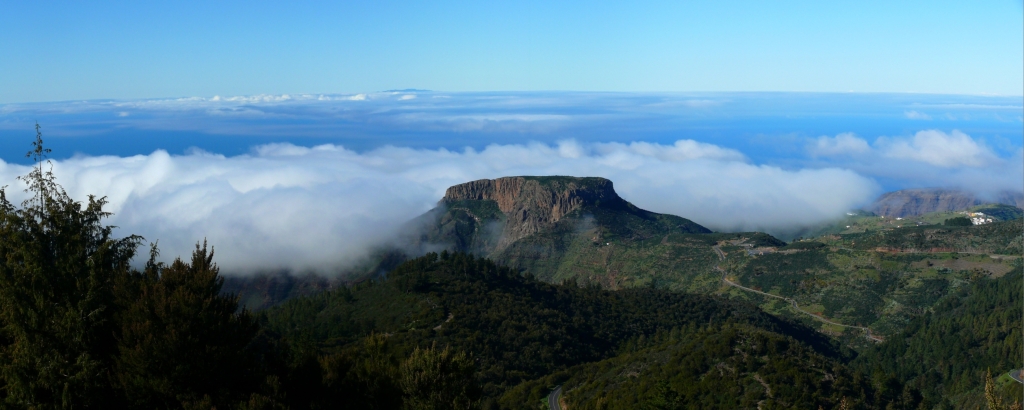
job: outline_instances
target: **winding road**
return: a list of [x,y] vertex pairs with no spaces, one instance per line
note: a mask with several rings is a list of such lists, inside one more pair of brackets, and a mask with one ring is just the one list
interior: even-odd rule
[[1021,373],[1021,369],[1016,369],[1009,372],[1009,376],[1014,380],[1020,383],[1024,383],[1024,380],[1022,380]]
[[548,399],[548,405],[550,410],[561,410],[559,402],[560,396],[562,392],[562,386],[557,386],[548,396],[547,401]]
[[[769,297],[780,299],[789,302],[794,310],[807,315],[816,320],[833,325],[842,327],[859,329],[865,332],[867,338],[878,343],[885,340],[880,337],[873,335],[871,329],[867,327],[842,324],[826,319],[815,314],[801,309],[795,299],[771,294],[757,290],[749,288],[733,282],[727,279],[727,272],[719,266],[721,264],[716,264],[714,268],[722,273],[722,281],[726,284],[735,287],[739,289]],[[725,255],[718,244],[713,247],[717,254],[720,262],[725,260]]]

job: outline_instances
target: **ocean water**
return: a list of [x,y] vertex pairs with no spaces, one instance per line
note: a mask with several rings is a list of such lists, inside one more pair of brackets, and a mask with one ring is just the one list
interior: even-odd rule
[[756,163],[790,167],[810,166],[806,148],[808,140],[850,132],[870,142],[880,137],[911,136],[922,130],[958,130],[987,145],[1002,158],[1012,155],[1023,145],[1024,103],[1020,97],[907,94],[744,93],[591,93],[561,92],[455,93],[414,91],[339,95],[305,95],[152,99],[123,101],[103,100],[0,105],[0,160],[25,164],[24,154],[32,138],[34,122],[40,123],[57,159],[80,155],[138,155],[161,149],[174,155],[194,149],[230,156],[249,153],[254,146],[271,143],[289,143],[301,146],[335,144],[361,152],[388,145],[417,148],[482,149],[491,144],[553,143],[569,139],[584,142],[624,142],[641,141],[668,144],[684,138],[738,150]]

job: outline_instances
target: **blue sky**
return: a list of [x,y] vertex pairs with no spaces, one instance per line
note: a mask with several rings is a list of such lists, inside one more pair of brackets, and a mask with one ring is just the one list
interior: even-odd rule
[[476,179],[528,174],[608,177],[625,199],[652,211],[681,215],[719,231],[760,230],[778,233],[822,223],[869,204],[883,191],[920,187],[958,188],[990,199],[1024,190],[1024,15],[1023,1],[957,2],[539,2],[366,2],[289,4],[266,2],[0,2],[0,184],[14,201],[23,196],[15,176],[24,174],[35,122],[41,123],[59,181],[75,198],[106,195],[118,229],[159,241],[166,256],[188,254],[197,239],[209,238],[227,272],[262,269],[329,270],[354,261],[386,240],[408,220],[432,208],[449,185]]
[[140,98],[298,93],[341,93],[413,88],[449,91],[745,91],[892,92],[1021,95],[1024,91],[1024,17],[1021,0],[999,0],[982,2],[939,1],[621,2],[297,2],[0,2],[0,103],[110,98]]

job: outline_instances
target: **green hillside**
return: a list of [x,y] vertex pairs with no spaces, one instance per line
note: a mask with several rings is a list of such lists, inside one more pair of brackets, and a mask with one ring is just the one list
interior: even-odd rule
[[[509,218],[494,199],[448,199],[423,221],[430,229],[421,239],[426,243],[445,243],[454,249],[483,255],[548,282],[573,281],[582,284],[597,284],[609,290],[647,287],[703,294],[720,294],[754,303],[769,312],[802,322],[861,350],[901,330],[909,321],[929,310],[940,298],[980,277],[998,277],[1010,271],[1015,257],[1021,253],[1020,220],[959,228],[933,224],[950,215],[937,214],[908,219],[882,218],[864,212],[848,216],[850,226],[835,233],[787,244],[763,233],[706,233],[693,227],[687,219],[645,212],[618,198],[606,187],[595,195],[604,195],[604,201],[584,202],[557,220],[515,240],[507,241]],[[544,187],[566,187],[578,182],[591,190],[610,183],[602,179],[544,178]],[[471,186],[467,197],[481,198],[478,187]],[[518,220],[529,219],[524,213],[517,213]],[[722,250],[722,260],[715,250]]]
[[811,238],[828,235],[873,232],[884,230],[917,226],[932,225],[942,225],[946,219],[965,216],[964,212],[981,212],[992,218],[995,222],[1016,220],[1024,217],[1024,210],[1010,205],[992,203],[975,206],[963,211],[933,212],[913,216],[899,217],[884,217],[865,211],[853,211],[838,219],[797,231],[784,238],[788,240],[794,238]]
[[[966,227],[921,226],[852,234],[831,235],[793,243],[785,247],[767,247],[752,255],[748,248],[724,242],[721,248],[727,256],[722,265],[728,280],[744,287],[778,296],[770,297],[733,286],[723,286],[723,292],[758,304],[767,311],[792,317],[845,340],[860,349],[868,345],[864,330],[852,326],[869,327],[875,336],[884,337],[898,333],[911,319],[934,309],[935,304],[945,296],[984,278],[998,278],[1011,272],[1019,262],[1021,251],[1021,220]],[[797,308],[787,301],[783,297],[796,302]]]
[[[1019,368],[1022,355],[1021,314],[1021,289],[1022,269],[1018,259],[1014,272],[993,280],[978,280],[951,293],[932,306],[927,313],[910,321],[900,333],[892,335],[886,342],[867,350],[853,362],[855,367],[880,379],[887,378],[898,381],[906,390],[913,389],[919,391],[930,404],[938,408],[970,408],[980,404],[985,373],[990,370],[996,376],[1011,369]],[[1004,396],[1015,399],[1020,398],[1023,392],[1020,384],[1001,377],[999,389]]]
[[1014,206],[1002,204],[987,204],[974,207],[969,210],[971,212],[980,212],[992,217],[999,221],[1006,221],[1024,218],[1024,210]]
[[735,325],[753,331],[775,334],[838,363],[843,354],[825,337],[805,327],[766,314],[748,304],[712,297],[646,289],[607,291],[595,286],[559,285],[548,284],[485,260],[461,254],[441,253],[410,260],[383,279],[287,302],[266,312],[267,328],[289,343],[311,343],[320,354],[343,351],[371,334],[385,334],[395,354],[407,354],[415,348],[436,344],[471,353],[477,364],[477,377],[485,397],[494,400],[518,384],[587,363],[609,358],[626,348],[626,341],[656,337],[661,334],[689,335]]
[[532,403],[553,384],[563,385],[563,399],[572,409],[681,409],[690,408],[713,409],[748,409],[838,408],[844,399],[853,408],[872,408],[872,387],[866,378],[850,370],[839,361],[826,357],[789,337],[743,325],[675,329],[647,338],[630,340],[617,356],[597,362],[584,364],[550,376],[518,386],[501,397],[504,403]]
[[[320,355],[345,354],[346,349],[371,334],[386,334],[389,352],[400,357],[414,351],[417,346],[443,345],[471,354],[476,364],[476,380],[482,388],[482,407],[523,408],[547,395],[545,377],[566,378],[566,384],[580,383],[567,391],[569,400],[585,402],[617,396],[615,389],[602,390],[601,374],[622,374],[607,368],[649,367],[644,362],[658,363],[642,374],[638,386],[615,380],[616,386],[642,396],[667,372],[682,371],[672,385],[679,388],[677,403],[693,406],[703,403],[718,403],[719,408],[733,408],[733,404],[765,401],[781,405],[835,406],[844,396],[852,399],[871,386],[854,380],[844,365],[845,356],[825,337],[808,328],[764,314],[749,304],[721,298],[645,289],[610,291],[594,287],[548,284],[504,268],[492,262],[461,254],[430,254],[404,263],[384,280],[292,300],[266,312],[267,328],[294,346],[309,342]],[[771,400],[755,380],[759,378],[778,384]],[[723,401],[721,392],[739,389],[746,395]],[[738,380],[721,372],[724,366],[745,376]]]
[[[548,283],[567,282],[613,290],[651,288],[698,294],[721,295],[752,303],[773,314],[784,316],[836,338],[849,347],[862,350],[902,330],[911,320],[929,311],[943,297],[982,278],[997,278],[1011,271],[1022,244],[1020,220],[973,226],[956,227],[863,214],[850,215],[852,226],[843,232],[787,243],[762,233],[712,233],[684,218],[643,211],[617,196],[607,180],[596,178],[550,177],[516,177],[476,181],[451,187],[439,207],[409,225],[419,249],[442,248],[483,256]],[[373,273],[388,271],[407,256],[391,251],[385,268],[374,268]],[[934,214],[920,217],[938,220],[948,215]]]
[[[349,357],[367,349],[365,338],[384,334],[384,354],[397,362],[424,347],[443,346],[470,354],[475,364],[473,376],[484,408],[538,408],[554,386],[562,385],[563,401],[574,408],[837,408],[845,397],[849,408],[968,408],[983,403],[984,372],[991,367],[997,376],[1013,367],[1014,358],[1020,356],[1019,335],[1013,330],[1020,319],[1018,286],[1021,275],[1019,261],[1002,278],[977,277],[931,303],[930,312],[910,319],[905,332],[889,335],[884,343],[865,346],[858,357],[839,348],[824,335],[807,327],[779,319],[734,300],[643,288],[611,291],[592,286],[545,283],[488,261],[459,254],[430,255],[406,262],[382,280],[290,301],[266,312],[266,329],[289,347],[292,369],[311,368],[314,376],[299,384],[315,385],[327,359],[301,359],[305,357]],[[1005,397],[1013,397],[1015,385],[1003,382],[997,387]],[[789,249],[821,248],[804,244]]]

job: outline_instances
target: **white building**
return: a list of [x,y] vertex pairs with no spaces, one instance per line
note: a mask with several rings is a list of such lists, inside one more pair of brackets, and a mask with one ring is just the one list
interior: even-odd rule
[[981,225],[990,223],[994,222],[992,218],[978,217],[972,217],[971,220],[973,225]]

